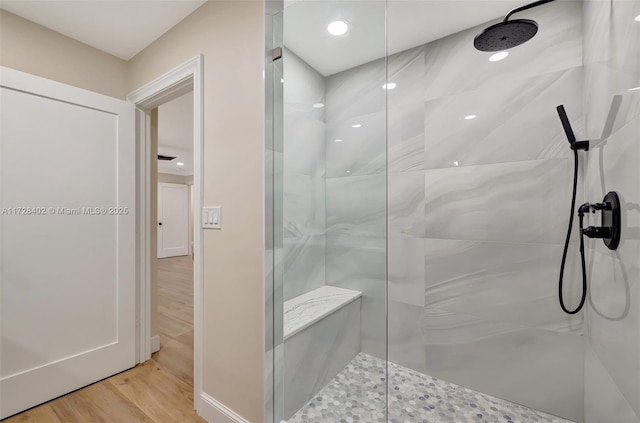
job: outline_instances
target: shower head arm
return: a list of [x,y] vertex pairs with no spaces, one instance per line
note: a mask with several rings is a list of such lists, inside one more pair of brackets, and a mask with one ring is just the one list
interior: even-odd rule
[[540,0],[535,2],[516,8],[515,8],[508,12],[504,19],[504,22],[508,21],[511,16],[516,13],[536,7],[544,4],[549,3],[556,0]]

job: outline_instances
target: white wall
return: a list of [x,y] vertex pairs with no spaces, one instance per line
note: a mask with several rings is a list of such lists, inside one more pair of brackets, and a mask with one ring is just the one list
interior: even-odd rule
[[262,74],[264,66],[264,3],[257,1],[210,1],[184,20],[131,60],[129,64],[128,90],[132,91],[198,54],[204,54],[204,205],[220,205],[223,209],[223,230],[204,232],[204,359],[203,388],[206,393],[252,422],[262,422],[264,409],[263,388],[263,334],[264,304],[263,300],[264,208],[264,82]]
[[127,93],[126,75],[128,63],[115,57],[3,10],[0,10],[0,65],[12,68],[46,78],[114,97],[124,99]]

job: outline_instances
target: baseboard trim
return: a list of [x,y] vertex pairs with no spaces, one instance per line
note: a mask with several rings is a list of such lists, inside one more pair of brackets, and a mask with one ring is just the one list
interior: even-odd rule
[[226,420],[230,423],[250,423],[250,422],[208,394],[204,392],[201,395],[201,407],[199,407],[198,414],[210,423],[227,423]]
[[151,354],[152,354],[160,350],[160,340],[159,335],[158,335],[151,337],[150,346],[150,350]]

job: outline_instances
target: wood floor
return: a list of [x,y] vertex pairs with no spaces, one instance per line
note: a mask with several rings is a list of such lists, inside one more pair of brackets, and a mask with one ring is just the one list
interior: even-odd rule
[[3,423],[31,422],[44,423],[175,423],[206,422],[193,412],[193,264],[191,256],[185,256],[158,260],[158,309],[157,322],[161,343],[161,350],[153,355],[152,359],[129,370],[4,420]]

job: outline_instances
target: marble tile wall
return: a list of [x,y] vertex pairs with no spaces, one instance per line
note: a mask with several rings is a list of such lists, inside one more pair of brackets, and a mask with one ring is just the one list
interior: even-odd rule
[[[584,136],[582,2],[568,0],[531,10],[528,16],[540,24],[540,33],[530,42],[512,50],[508,60],[492,63],[486,54],[474,50],[472,41],[480,26],[389,57],[388,81],[397,84],[393,91],[381,89],[385,81],[384,61],[375,61],[326,78],[326,284],[362,291],[362,351],[385,359],[387,300],[388,295],[388,360],[470,388],[580,422],[583,418],[583,315],[564,316],[557,303],[557,277],[568,217],[573,158],[554,107],[565,104],[577,136]],[[573,299],[580,295],[575,237],[570,253],[565,295]],[[474,113],[476,120],[463,119]]]
[[325,153],[325,108],[313,106],[325,103],[325,78],[289,50],[285,50],[284,55],[284,133],[284,195],[283,212],[284,224],[283,257],[284,279],[284,301],[325,285]]
[[[610,251],[599,241],[589,242],[587,246],[589,264],[590,296],[586,311],[585,422],[640,423],[640,183],[640,89],[632,90],[640,85],[640,20],[640,0],[613,0],[609,2],[586,0],[584,4],[585,37],[584,42],[585,64],[585,80],[584,84],[586,125],[589,139],[598,140],[588,154],[586,174],[586,196],[589,201],[598,202],[608,191],[618,191],[623,203],[623,221],[622,241],[618,251]],[[589,224],[598,224],[598,218],[594,216]]]
[[[363,293],[361,321],[374,339],[378,340],[378,357],[385,359],[386,320],[384,300],[387,294],[387,246],[386,229],[387,225],[386,116],[385,68],[383,61],[375,61],[326,78],[326,123],[327,127],[326,148],[326,280],[328,285],[357,290]],[[419,301],[423,294],[420,288],[421,271],[413,275],[414,289],[412,293],[408,291],[401,295],[411,295]],[[420,194],[415,192],[414,198],[421,204]]]

